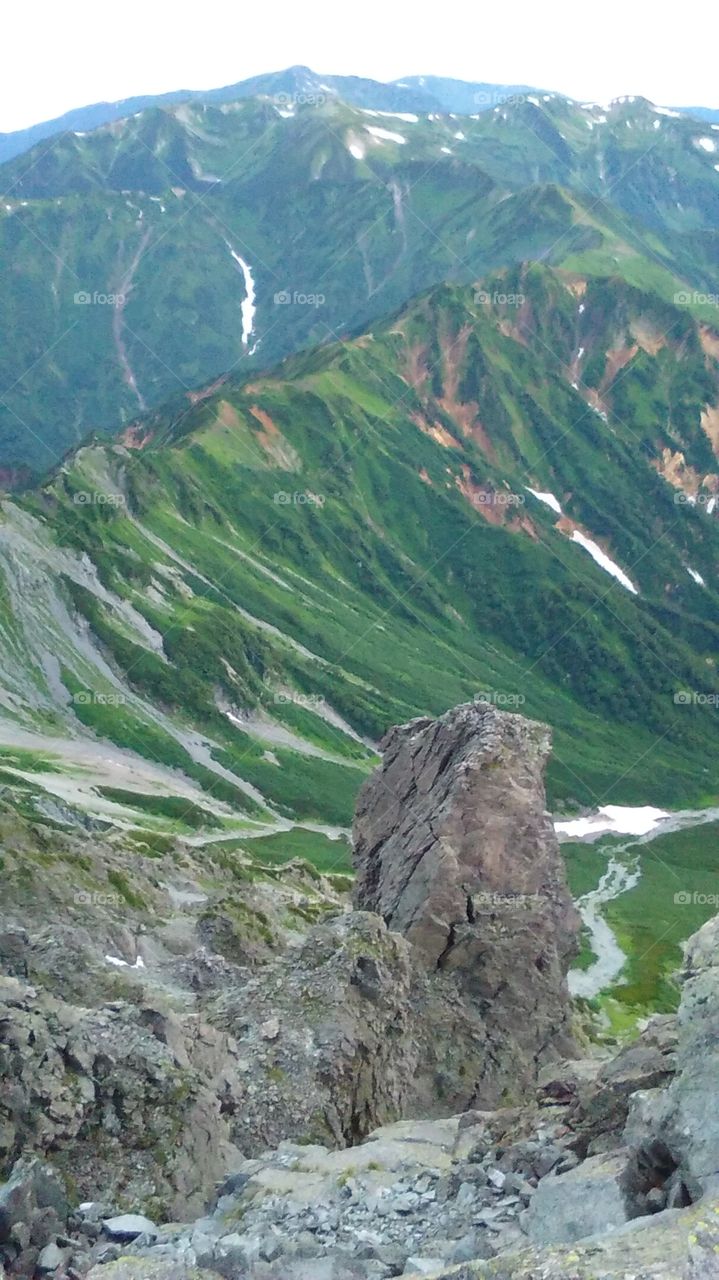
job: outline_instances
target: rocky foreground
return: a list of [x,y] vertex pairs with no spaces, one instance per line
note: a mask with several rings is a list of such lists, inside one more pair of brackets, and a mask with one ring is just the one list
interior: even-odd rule
[[[356,824],[354,905],[341,878],[326,879],[302,864],[261,869],[247,857],[187,849],[147,862],[94,834],[53,833],[63,855],[64,877],[48,861],[31,894],[14,865],[26,867],[45,837],[39,828],[5,826],[3,845],[10,904],[0,940],[0,1153],[7,1180],[0,1189],[0,1253],[7,1275],[75,1280],[378,1280],[401,1275],[493,1277],[497,1280],[700,1280],[719,1275],[719,1137],[714,1104],[719,1094],[719,919],[708,923],[688,944],[679,1015],[653,1019],[636,1042],[616,1055],[579,1055],[564,976],[578,928],[545,804],[542,776],[550,738],[544,728],[478,703],[391,732],[382,764],[360,796]],[[68,895],[68,869],[80,865],[86,877],[132,876],[132,899],[110,911],[99,888]]]

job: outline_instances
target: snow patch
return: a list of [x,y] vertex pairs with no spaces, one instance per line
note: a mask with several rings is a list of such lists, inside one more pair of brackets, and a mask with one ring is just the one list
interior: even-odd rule
[[700,585],[704,587],[706,586],[705,580],[703,579],[702,575],[695,570],[689,566],[686,566],[688,573],[695,582]]
[[562,509],[558,500],[551,492],[543,492],[537,491],[528,486],[524,486],[535,498],[548,506],[558,515],[562,515]]
[[664,107],[655,106],[651,109],[657,114],[672,118],[682,118],[681,113]]
[[580,839],[605,833],[635,835],[644,835],[653,830],[661,821],[670,816],[667,812],[652,806],[632,807],[612,805],[601,806],[594,814],[575,819],[554,821],[554,827],[558,837],[568,839]]
[[587,551],[599,566],[612,576],[624,587],[633,594],[638,594],[637,589],[625,573],[595,542],[579,531],[575,529],[572,533],[571,541],[578,544]]
[[242,344],[247,347],[254,330],[254,319],[256,311],[256,293],[254,281],[249,264],[226,242],[232,257],[239,266],[242,272],[246,291],[244,300],[241,304],[242,324]]
[[419,117],[412,113],[384,111],[380,110],[364,108],[361,113],[374,117],[383,117],[393,119],[398,119],[404,122],[411,123],[419,123]]
[[144,962],[141,956],[137,957],[136,961],[132,964],[121,958],[106,954],[105,959],[107,962],[117,967],[126,967],[137,970],[146,968]]
[[402,135],[374,126],[366,126],[366,131],[380,141],[388,141],[400,144],[405,144],[407,140]]
[[694,145],[708,153],[714,153],[716,150],[716,143],[712,138],[705,137],[694,140]]

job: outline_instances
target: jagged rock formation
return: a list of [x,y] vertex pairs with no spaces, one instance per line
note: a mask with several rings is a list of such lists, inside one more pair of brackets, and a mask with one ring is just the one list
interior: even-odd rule
[[495,1103],[510,1081],[521,1088],[545,1061],[570,1049],[570,1004],[564,977],[578,932],[578,919],[567,890],[559,848],[546,806],[543,776],[550,745],[550,730],[545,726],[479,701],[454,708],[437,720],[419,719],[391,730],[382,744],[385,759],[360,793],[354,829],[357,906],[380,914],[390,928],[408,937],[424,970],[453,979],[470,1018],[480,1016],[486,1065],[475,1064],[476,1089],[472,1102]]
[[[560,1048],[571,1044],[564,970],[576,928],[543,799],[542,770],[549,743],[545,727],[476,703],[391,733],[384,766],[365,787],[357,815],[358,903],[375,909],[352,911],[334,886],[300,863],[268,875],[247,860],[213,865],[208,848],[196,868],[189,848],[163,861],[137,873],[127,913],[86,891],[49,925],[41,894],[22,904],[30,928],[8,917],[0,937],[0,1154],[8,1180],[0,1189],[0,1259],[11,1276],[53,1275],[105,1280],[387,1280],[399,1274],[511,1280],[625,1280],[710,1280],[716,1267],[719,1147],[716,1125],[719,919],[705,926],[688,945],[680,1015],[653,1019],[637,1040],[614,1057],[559,1060]],[[128,856],[107,845],[102,860]],[[42,891],[63,889],[49,876]],[[209,948],[220,937],[224,955]]]
[[678,1019],[677,1074],[667,1090],[647,1089],[633,1097],[627,1128],[627,1140],[634,1144],[648,1143],[665,1148],[680,1171],[692,1198],[719,1188],[719,1122],[713,1102],[716,1098],[719,1079],[719,917],[713,917],[690,939],[686,949],[682,974],[683,990]]
[[[81,838],[53,836],[65,855],[60,876],[45,870],[42,891],[10,905],[0,943],[0,1073],[14,1085],[0,1097],[0,1159],[6,1172],[22,1152],[50,1153],[86,1198],[99,1183],[118,1208],[140,1207],[163,1216],[186,1216],[200,1209],[211,1186],[239,1159],[290,1139],[343,1147],[403,1116],[446,1115],[470,1105],[496,1104],[503,1095],[518,1098],[540,1064],[566,1041],[568,1003],[562,977],[573,924],[551,825],[545,813],[541,775],[549,737],[544,727],[476,705],[390,735],[386,766],[364,792],[357,819],[360,900],[368,897],[363,859],[370,827],[384,833],[383,864],[388,874],[373,911],[347,912],[347,902],[330,883],[300,867],[266,877],[243,861],[213,865],[210,847],[196,864],[188,847],[144,865],[116,843],[94,841],[93,868],[102,892],[67,880],[65,865],[87,865]],[[397,744],[422,742],[416,762],[422,796],[387,812],[385,776],[401,796],[405,754]],[[413,882],[413,924],[407,928],[408,890],[393,911],[386,905],[392,876],[418,855],[422,869]],[[436,849],[412,815],[418,803],[440,834],[442,879],[430,874]],[[6,856],[32,866],[31,831],[6,841]],[[473,899],[473,921],[466,918],[467,895]],[[106,890],[130,885],[123,896]]]
[[237,1042],[246,1084],[232,1124],[233,1138],[244,1153],[255,1154],[290,1137],[343,1147],[358,1141],[379,1125],[403,1114],[419,1063],[418,1020],[410,1000],[413,978],[410,948],[403,938],[388,931],[379,917],[366,913],[347,913],[311,930],[303,944],[213,1000],[208,1011],[215,1024],[227,1029]]
[[146,1000],[141,1007],[120,1000],[99,1010],[71,1004],[14,978],[0,978],[0,1072],[6,1083],[0,1107],[0,1157],[6,1169],[22,1151],[51,1152],[58,1167],[84,1195],[101,1184],[114,1200],[126,1200],[169,1213],[200,1211],[211,1183],[232,1167],[237,1155],[220,1108],[223,1090],[237,1089],[233,1052],[226,1036],[200,1019],[184,1020]]
[[[705,1120],[715,1109],[719,1085],[714,1067],[715,1043],[710,1034],[699,1038],[692,1013],[700,981],[704,1028],[712,1026],[719,1010],[719,971],[714,962],[719,919],[691,940],[687,955],[689,968],[679,1018],[656,1018],[637,1041],[609,1061],[596,1057],[547,1067],[535,1095],[516,1107],[471,1112],[441,1120],[402,1121],[375,1131],[360,1145],[342,1149],[284,1142],[274,1150],[238,1163],[201,1219],[186,1225],[168,1224],[119,1247],[104,1226],[88,1258],[105,1263],[89,1271],[90,1280],[198,1280],[201,1273],[233,1280],[390,1280],[392,1276],[498,1280],[718,1280],[719,1198],[709,1193],[693,1204],[687,1184],[692,1169],[717,1153],[712,1124],[677,1135],[679,1145],[672,1151],[634,1115],[622,1133],[621,1117],[651,1096],[656,1116],[698,1117],[703,1105]],[[95,1206],[85,1206],[73,1219],[81,1233],[97,1215]],[[607,1150],[582,1159],[589,1143]]]

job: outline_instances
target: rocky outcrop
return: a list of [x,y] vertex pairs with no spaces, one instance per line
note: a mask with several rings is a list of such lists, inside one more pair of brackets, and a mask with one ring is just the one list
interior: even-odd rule
[[150,1206],[166,1215],[200,1211],[212,1182],[226,1171],[237,1157],[222,1110],[222,1095],[232,1077],[233,1056],[226,1036],[200,1020],[182,1021],[170,1011],[145,1002],[142,1007],[119,1001],[112,1007],[89,1009],[69,1004],[14,978],[0,978],[0,1073],[6,1084],[0,1097],[0,1155],[6,1169],[23,1150],[52,1154],[53,1161],[82,1195],[90,1196],[99,1185],[116,1202]]
[[[689,945],[684,993],[679,1018],[659,1017],[616,1056],[554,1063],[543,1070],[537,1088],[516,1105],[436,1119],[405,1119],[360,1136],[375,1111],[405,1106],[413,1075],[425,1072],[424,1018],[434,978],[413,975],[410,944],[372,915],[354,912],[317,927],[295,953],[275,962],[260,981],[246,973],[247,993],[215,994],[214,1017],[232,1022],[232,1030],[215,1027],[245,1084],[223,1098],[229,1133],[237,1137],[242,1119],[232,1107],[245,1107],[253,1133],[279,1108],[278,1130],[285,1131],[295,1108],[303,1141],[280,1141],[270,1150],[235,1156],[202,1217],[184,1225],[124,1212],[106,1198],[76,1206],[63,1222],[68,1197],[56,1173],[35,1161],[21,1162],[0,1194],[0,1250],[16,1276],[31,1276],[27,1263],[64,1266],[73,1280],[217,1280],[388,1280],[397,1275],[501,1280],[717,1280],[719,1200],[708,1190],[699,1203],[690,1203],[717,1148],[710,1121],[717,1093],[715,1020],[719,1006],[719,968],[714,964],[719,921],[701,931]],[[307,1142],[310,1101],[322,1103],[314,1119],[323,1142]],[[355,1145],[347,1145],[348,1116],[360,1116]]]
[[[10,899],[0,946],[0,1074],[14,1083],[0,1095],[0,1164],[6,1173],[24,1151],[51,1156],[86,1199],[101,1185],[114,1207],[182,1217],[200,1210],[210,1187],[239,1160],[290,1139],[344,1147],[402,1116],[438,1116],[520,1095],[542,1062],[567,1042],[567,1000],[562,978],[573,922],[541,783],[549,733],[542,727],[476,704],[390,734],[385,764],[363,794],[357,817],[358,900],[366,910],[351,912],[340,890],[307,867],[256,868],[248,855],[182,848],[151,860],[95,836],[90,857],[81,836],[53,833],[53,847],[64,854],[59,874],[46,865],[47,832],[21,826],[5,840]],[[18,869],[32,864],[43,858],[32,895]],[[390,903],[410,861],[417,872]],[[387,809],[387,785],[402,802]],[[81,881],[67,877],[67,865],[81,868]],[[368,890],[377,867],[376,894]]]
[[508,1086],[520,1090],[533,1080],[541,1064],[571,1049],[569,1000],[565,977],[580,925],[567,888],[558,845],[546,806],[543,776],[551,741],[548,728],[480,701],[457,707],[437,720],[419,719],[392,730],[383,741],[384,761],[360,793],[354,829],[357,906],[381,915],[389,927],[409,939],[424,972],[449,979],[469,1021],[474,1018],[479,1061],[473,1066],[473,1103],[495,1104]]
[[0,1258],[9,1275],[131,1280],[387,1280],[400,1274],[525,1280],[636,1276],[648,1280],[709,1280],[717,1257],[713,1194],[719,1165],[719,1133],[713,1121],[719,1076],[719,919],[704,927],[688,945],[680,1014],[652,1019],[632,1045],[579,1060],[572,1045],[564,974],[576,927],[544,801],[542,772],[549,741],[545,728],[479,703],[392,732],[383,766],[365,786],[357,816],[358,907],[354,912],[335,885],[299,863],[281,871],[203,849],[201,874],[189,849],[140,873],[121,899],[88,889],[54,923],[6,918],[0,938],[0,1155],[8,1181],[0,1189]]
[[623,1046],[616,1055],[603,1061],[598,1054],[592,1058],[551,1064],[540,1073],[537,1096],[540,1105],[567,1104],[566,1119],[573,1132],[572,1148],[581,1158],[614,1149],[621,1144],[632,1100],[639,1091],[664,1089],[672,1080],[676,1071],[677,1021],[675,1015],[657,1015],[649,1020],[636,1039]]
[[236,1044],[245,1087],[231,1125],[234,1142],[247,1154],[255,1154],[290,1137],[344,1147],[356,1142],[377,1126],[401,1115],[407,1106],[420,1057],[419,1031],[421,1023],[411,1001],[413,977],[410,947],[399,935],[391,933],[377,916],[360,912],[341,915],[311,930],[303,944],[212,1001],[207,1010],[214,1023],[229,1032]]
[[715,1103],[719,1088],[719,917],[713,917],[687,943],[681,977],[683,985],[677,1024],[676,1076],[666,1090],[648,1088],[633,1095],[626,1132],[627,1141],[636,1146],[660,1146],[666,1149],[693,1199],[710,1190],[719,1191],[719,1119]]
[[[233,1035],[213,1020],[213,1001],[218,992],[247,990],[266,964],[269,989],[282,978],[271,966],[309,930],[307,920],[342,911],[345,900],[312,868],[300,863],[262,871],[242,851],[230,856],[184,846],[152,859],[118,843],[18,824],[0,831],[4,862],[4,913],[0,935],[0,1175],[6,1177],[21,1154],[32,1152],[51,1159],[82,1199],[92,1199],[99,1189],[118,1210],[137,1209],[180,1219],[201,1211],[215,1183],[241,1158],[235,1130],[236,1116],[246,1118],[241,1138],[252,1150],[252,1092],[265,1099],[268,1114],[280,1094],[267,1041],[252,1016]],[[208,919],[229,921],[223,937],[227,955],[205,946]],[[59,865],[47,865],[45,850],[50,841]],[[14,875],[14,864],[26,866],[26,877]],[[289,1135],[274,1129],[272,1139]]]

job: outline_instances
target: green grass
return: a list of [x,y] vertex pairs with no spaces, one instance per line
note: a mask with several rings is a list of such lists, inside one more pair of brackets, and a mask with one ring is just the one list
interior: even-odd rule
[[[660,836],[644,843],[615,838],[601,838],[593,844],[569,843],[561,845],[569,884],[575,900],[597,886],[611,852],[626,846],[628,856],[640,858],[641,875],[637,885],[606,904],[604,915],[628,959],[619,980],[591,1004],[603,1010],[615,1031],[623,1031],[651,1011],[667,1012],[676,1009],[680,993],[674,976],[681,962],[684,942],[719,909],[719,823],[708,823]],[[583,970],[593,962],[587,935],[582,933],[580,955],[572,966]]]
[[212,850],[229,849],[241,847],[243,852],[250,855],[257,863],[272,866],[279,866],[298,858],[305,860],[322,874],[352,874],[351,850],[345,837],[333,841],[323,834],[299,828],[288,831],[251,839],[213,843]]
[[222,824],[216,815],[199,805],[182,796],[176,796],[142,793],[109,786],[98,786],[97,791],[108,799],[116,803],[145,812],[151,815],[168,819],[180,826],[195,830],[207,828],[219,828]]
[[637,886],[607,905],[606,916],[629,958],[621,983],[611,992],[616,1000],[630,1007],[650,1008],[665,1011],[676,1007],[678,995],[672,975],[680,964],[683,944],[690,935],[719,910],[719,824],[707,824],[659,837],[640,849],[642,876]]
[[607,854],[601,841],[595,843],[563,841],[560,846],[565,865],[569,887],[573,897],[577,899],[596,887],[607,864]]

